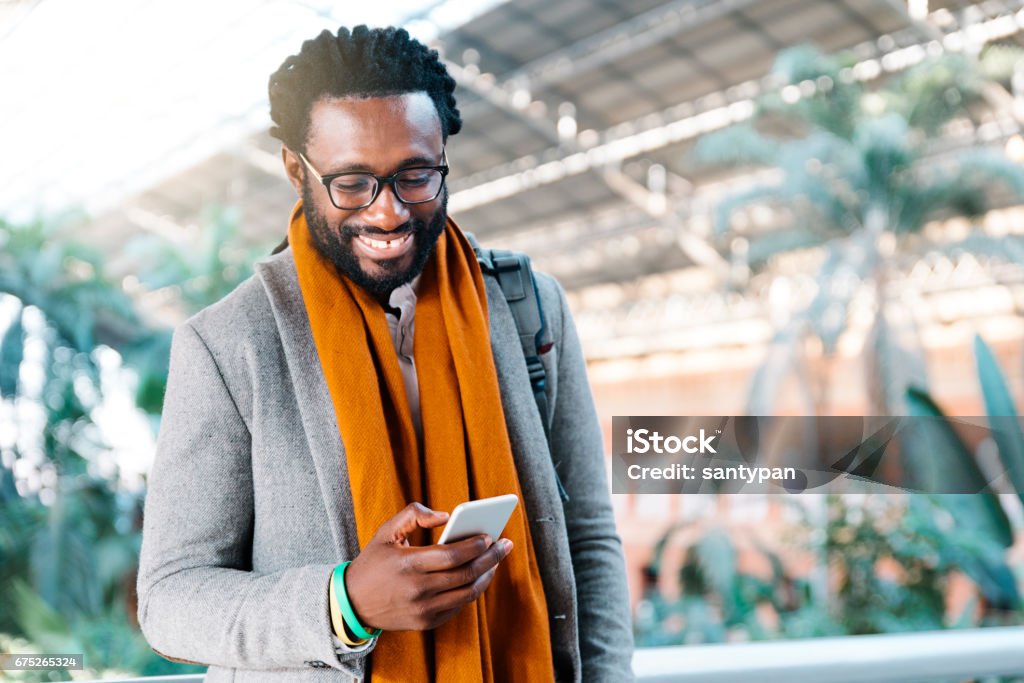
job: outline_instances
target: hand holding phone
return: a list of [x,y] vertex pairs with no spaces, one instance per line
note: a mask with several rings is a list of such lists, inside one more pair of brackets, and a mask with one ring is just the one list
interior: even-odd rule
[[414,546],[409,543],[410,536],[418,537],[418,530],[438,528],[451,518],[447,513],[433,511],[418,503],[411,504],[380,526],[370,541],[352,561],[345,573],[345,583],[350,601],[358,619],[368,630],[379,628],[386,630],[426,630],[435,628],[452,618],[463,606],[477,599],[488,587],[498,565],[512,550],[512,542],[507,539],[497,540],[507,515],[497,526],[489,546],[483,536],[475,533],[460,541],[448,539],[445,549],[436,545]]
[[514,494],[505,495],[465,502],[457,506],[452,513],[437,543],[442,544],[455,542],[479,534],[484,534],[497,541],[507,522],[518,503],[518,497]]

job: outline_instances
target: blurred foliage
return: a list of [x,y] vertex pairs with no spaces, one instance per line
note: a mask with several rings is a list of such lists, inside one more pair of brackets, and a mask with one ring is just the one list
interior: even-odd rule
[[[138,380],[137,407],[158,417],[166,381],[171,330],[149,320],[142,306],[108,276],[103,265],[110,257],[82,244],[55,223],[10,224],[0,221],[0,311],[10,314],[0,330],[0,424],[14,425],[14,436],[0,445],[0,651],[83,653],[90,678],[203,672],[205,668],[168,661],[151,652],[136,623],[135,577],[141,538],[142,492],[124,489],[116,464],[108,462],[110,449],[92,416],[104,399],[101,358],[115,352]],[[193,313],[227,293],[248,276],[257,257],[269,253],[269,247],[239,248],[238,214],[225,209],[209,212],[199,248],[144,237],[129,244],[124,251],[142,272],[137,278],[150,293],[166,287],[180,293],[185,313]],[[68,671],[10,673],[15,680],[68,680]]]
[[[1002,500],[988,485],[999,477],[983,472],[972,451],[946,419],[936,402],[923,390],[912,387],[907,390],[911,416],[919,417],[908,428],[925,447],[904,453],[910,478],[927,489],[927,477],[938,471],[974,494],[826,495],[824,523],[815,519],[812,507],[790,503],[801,516],[798,537],[806,540],[794,550],[817,560],[817,567],[803,573],[788,571],[778,553],[755,546],[744,551],[761,556],[771,573],[758,574],[740,570],[739,552],[729,534],[720,527],[700,528],[691,524],[673,525],[661,536],[645,569],[644,589],[634,622],[638,646],[651,646],[817,636],[891,633],[1024,623],[1024,603],[1021,596],[1024,568],[1012,568],[1006,558],[1015,536]],[[1024,432],[1003,374],[986,342],[978,335],[974,345],[980,390],[987,409],[989,425],[1008,484],[1019,499],[1024,499]],[[665,551],[681,530],[690,530],[697,538],[686,546],[677,584],[679,598],[667,597],[662,578]],[[958,576],[969,578],[976,590],[958,614],[950,614],[947,605],[952,581]]]
[[138,265],[140,282],[150,291],[156,291],[169,287],[175,288],[176,297],[188,314],[193,314],[227,295],[251,274],[253,263],[270,253],[272,245],[247,243],[239,234],[241,212],[235,207],[214,206],[204,212],[201,231],[194,238],[171,245],[166,239],[153,235],[142,235],[132,240],[126,247],[125,253]]
[[[1013,530],[1003,503],[987,483],[996,479],[994,472],[983,472],[972,450],[947,420],[924,419],[916,421],[911,439],[920,444],[920,448],[906,450],[905,467],[913,474],[924,477],[939,467],[950,474],[967,490],[977,491],[971,494],[928,496],[933,507],[944,511],[950,522],[945,536],[949,542],[946,552],[978,586],[982,596],[984,612],[1010,612],[1019,614],[1022,604],[1018,580],[1005,558],[1007,549],[1014,543]],[[1020,499],[1024,495],[1024,434],[1021,430],[1017,410],[1002,372],[991,350],[980,336],[976,336],[974,346],[979,383],[993,440],[1009,485]],[[906,391],[912,415],[925,418],[945,417],[942,410],[927,392],[917,387],[911,387]]]
[[[715,643],[733,640],[761,640],[773,638],[798,638],[842,634],[842,627],[812,599],[812,583],[807,579],[787,570],[780,554],[761,546],[739,548],[725,528],[715,525],[705,529],[691,523],[672,526],[657,542],[650,562],[644,569],[644,585],[634,624],[636,643],[639,647]],[[684,530],[697,534],[696,540],[686,546],[678,574],[678,597],[671,598],[663,591],[665,554],[677,533]],[[762,573],[740,570],[740,552],[756,555],[769,571]]]
[[[863,350],[870,414],[919,416],[898,438],[904,474],[925,490],[937,472],[954,479],[973,494],[870,498],[859,504],[848,498],[830,497],[817,571],[829,577],[799,605],[820,633],[875,633],[1022,622],[1020,580],[1006,560],[1014,536],[1003,502],[987,487],[992,474],[982,470],[972,451],[946,420],[930,394],[918,332],[906,303],[888,292],[888,282],[912,255],[905,236],[914,235],[918,249],[938,251],[921,231],[929,221],[957,216],[972,218],[984,213],[995,203],[1024,199],[1024,170],[998,150],[952,144],[949,137],[958,123],[972,131],[1010,81],[1021,60],[1020,49],[995,46],[977,58],[953,53],[927,60],[871,88],[854,76],[852,55],[825,56],[806,46],[781,53],[773,71],[783,88],[761,100],[752,125],[734,127],[700,140],[694,152],[699,160],[717,166],[777,166],[782,172],[781,183],[754,187],[725,199],[716,209],[716,230],[723,240],[737,237],[731,225],[736,212],[754,206],[774,206],[787,224],[762,234],[748,234],[748,268],[756,274],[769,266],[776,255],[795,248],[822,245],[826,255],[814,278],[811,301],[780,326],[751,386],[746,413],[770,415],[788,375],[797,374],[811,412],[827,413],[828,370],[813,375],[803,355],[811,338],[826,359],[833,354],[849,322],[854,299],[866,291],[873,298],[874,321]],[[992,353],[979,336],[974,344],[979,380],[999,458],[1018,497],[1024,494],[1024,437],[1006,383]],[[992,238],[976,230],[955,249],[1024,265],[1021,241],[1016,237]],[[960,615],[947,615],[946,604],[950,582],[957,574],[970,578],[977,594]],[[774,636],[791,636],[789,610],[763,600],[761,614],[773,614]],[[730,624],[730,603],[718,589],[695,594],[714,607],[721,624]],[[764,638],[765,624],[740,630],[744,638]],[[688,553],[702,554],[698,542]],[[687,638],[686,629],[668,631]],[[714,561],[706,555],[698,567]]]
[[[736,272],[757,274],[772,263],[774,256],[797,247],[823,245],[827,255],[814,277],[813,298],[777,329],[769,354],[752,381],[745,413],[771,414],[786,378],[802,371],[806,341],[816,338],[826,358],[835,353],[840,336],[848,328],[853,301],[866,287],[877,310],[864,356],[871,414],[906,414],[904,391],[910,384],[924,386],[926,381],[914,319],[900,298],[888,295],[887,284],[894,274],[896,245],[906,235],[918,235],[929,221],[957,216],[976,217],[987,211],[995,201],[1024,200],[1024,170],[998,149],[950,143],[958,122],[973,130],[984,108],[990,110],[1012,75],[1021,58],[1020,50],[995,45],[977,58],[955,53],[927,59],[873,88],[856,76],[853,55],[826,56],[805,45],[781,52],[772,71],[781,89],[760,99],[753,123],[735,126],[701,138],[693,155],[702,164],[721,167],[771,166],[782,170],[781,182],[750,187],[719,202],[715,215],[716,232],[723,242],[733,243],[742,234],[748,268]],[[735,231],[732,226],[736,212],[764,205],[778,208],[784,224],[763,233]],[[1021,244],[1008,237],[1005,250],[976,235],[958,248],[1020,263]],[[828,377],[806,383],[806,404],[827,413]]]
[[[251,245],[241,238],[239,231],[241,214],[235,207],[213,206],[204,211],[201,229],[194,239],[186,239],[173,243],[155,235],[141,235],[126,244],[125,254],[137,267],[140,284],[148,291],[155,292],[170,289],[186,315],[191,315],[228,294],[251,274],[252,264],[270,253],[271,245]],[[137,402],[141,409],[155,415],[159,415],[165,391],[171,339],[170,330],[165,329],[151,335],[142,343],[129,350],[127,356],[139,375]]]
[[[830,495],[827,502],[826,558],[838,581],[834,602],[837,619],[849,634],[891,633],[941,629],[947,626],[946,613],[946,601],[952,576],[959,570],[952,552],[957,546],[944,538],[951,520],[920,495],[870,497],[861,504],[855,504],[843,496]],[[974,625],[974,619],[965,613],[966,619],[953,622],[959,625]]]

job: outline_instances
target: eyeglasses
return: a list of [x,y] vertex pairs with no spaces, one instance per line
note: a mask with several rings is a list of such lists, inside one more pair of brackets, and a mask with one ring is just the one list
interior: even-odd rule
[[333,205],[340,210],[356,210],[368,207],[375,201],[384,185],[390,185],[396,197],[404,204],[419,204],[433,201],[440,193],[449,170],[444,149],[442,155],[442,164],[438,166],[404,168],[389,176],[379,176],[365,172],[347,172],[322,176],[300,151],[298,155],[317,179],[323,184]]

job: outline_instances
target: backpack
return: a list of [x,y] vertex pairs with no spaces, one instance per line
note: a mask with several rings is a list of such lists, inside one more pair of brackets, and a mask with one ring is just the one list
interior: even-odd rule
[[[546,388],[546,372],[540,356],[550,350],[553,344],[550,340],[536,282],[528,256],[524,253],[505,250],[483,248],[472,233],[464,232],[474,251],[483,272],[495,277],[508,304],[516,325],[534,396],[550,451],[550,418]],[[559,494],[564,504],[570,500],[559,476],[556,464],[554,474]]]
[[[546,371],[539,357],[550,349],[554,343],[550,340],[536,282],[528,256],[524,253],[505,250],[483,248],[472,233],[464,232],[474,251],[483,272],[495,277],[508,304],[515,322],[529,375],[532,390],[550,451],[550,418],[546,388]],[[557,471],[557,465],[553,463],[556,485],[563,503],[568,502],[569,497]],[[289,246],[286,237],[271,253],[276,254]]]

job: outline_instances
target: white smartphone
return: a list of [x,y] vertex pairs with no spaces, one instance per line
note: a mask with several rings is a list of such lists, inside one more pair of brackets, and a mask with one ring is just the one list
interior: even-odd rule
[[487,534],[496,542],[519,501],[515,493],[461,503],[452,513],[437,543],[442,544],[455,542],[479,534]]

